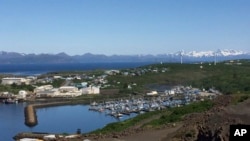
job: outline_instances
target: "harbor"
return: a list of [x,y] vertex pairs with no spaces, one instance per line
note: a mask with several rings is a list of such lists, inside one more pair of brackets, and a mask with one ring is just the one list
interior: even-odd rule
[[218,95],[220,95],[220,92],[211,88],[209,91],[202,90],[189,86],[183,87],[185,86],[175,86],[168,89],[156,90],[147,93],[143,96],[136,97],[134,96],[131,97],[126,99],[115,99],[117,100],[104,101],[99,103],[95,102],[95,101],[90,104],[89,109],[89,110],[98,112],[102,112],[106,114],[116,118],[120,118],[124,115],[128,115],[132,113],[141,114],[141,113],[153,111],[160,110],[168,108],[179,107],[187,105],[193,102],[200,101],[204,101],[202,100],[208,99],[212,100],[213,99]]
[[0,130],[4,132],[1,137],[1,140],[9,141],[14,140],[11,138],[19,133],[26,132],[44,132],[52,134],[61,134],[65,133],[72,134],[76,133],[77,129],[81,129],[82,133],[87,133],[103,127],[110,123],[121,121],[132,118],[137,114],[131,114],[128,116],[123,116],[122,118],[118,119],[108,116],[103,113],[89,111],[89,106],[81,104],[75,105],[65,105],[49,107],[37,108],[36,110],[37,122],[36,126],[29,127],[25,125],[25,117],[24,108],[29,104],[24,102],[23,103],[11,104],[6,104],[0,103],[0,109],[3,113],[0,118],[1,122]]
[[[88,123],[83,126],[88,126],[99,122],[104,119],[100,119],[100,116],[104,116],[106,118],[113,119],[117,121],[122,121],[127,119],[132,118],[139,114],[142,114],[146,112],[161,110],[168,108],[179,107],[188,105],[194,102],[203,101],[206,99],[214,99],[218,95],[211,92],[209,96],[203,97],[205,96],[194,96],[194,94],[181,93],[174,96],[164,95],[153,96],[135,97],[126,98],[103,101],[94,101],[89,104],[84,106],[85,111],[88,115],[93,114],[99,115],[97,119],[89,119],[89,123]],[[24,138],[35,138],[39,139],[52,138],[62,138],[60,139],[71,137],[78,138],[77,133],[89,133],[82,128],[75,128],[74,132],[69,133],[71,134],[66,135],[61,132],[46,132],[46,134],[42,134],[39,132],[21,132],[14,137],[17,139]],[[54,104],[50,103],[52,104],[42,105],[42,103],[38,109],[37,107],[39,118],[41,110],[50,109],[56,108],[57,109],[64,107],[61,111],[60,115],[65,117],[57,120],[59,121],[67,119],[72,121],[72,118],[69,118],[69,113],[65,116],[63,111],[68,109],[74,111],[72,107],[79,106],[83,108],[81,105],[75,105],[61,106],[55,103]],[[51,116],[51,113],[47,113],[47,117]],[[27,108],[31,106],[33,109],[33,105],[28,105]],[[34,113],[34,111],[30,110],[31,113]],[[42,120],[40,124],[44,124]],[[45,121],[48,122],[49,118]],[[69,108],[64,108],[69,106]],[[41,119],[45,118],[43,116]],[[84,117],[79,117],[82,118]]]
[[[132,118],[139,114],[142,114],[146,112],[161,110],[168,108],[179,107],[183,106],[188,105],[193,102],[202,101],[206,99],[212,99],[219,95],[215,90],[204,91],[191,87],[177,86],[170,89],[149,91],[143,95],[131,95],[126,97],[101,99],[89,101],[89,104],[82,104],[78,103],[74,104],[66,101],[56,102],[34,103],[29,104],[25,102],[21,102],[9,104],[3,102],[0,104],[4,107],[19,107],[20,105],[24,106],[22,112],[20,116],[25,118],[20,121],[23,125],[20,126],[22,130],[13,130],[15,131],[12,135],[12,137],[18,133],[45,132],[51,134],[64,134],[62,133],[75,134],[78,128],[84,133],[87,133],[103,127],[110,123],[122,121],[127,119]],[[49,129],[47,127],[48,124],[51,125]]]
[[124,116],[129,115],[133,113],[140,114],[153,111],[166,109],[167,108],[179,107],[187,105],[193,102],[202,101],[205,99],[209,99],[211,100],[217,96],[217,94],[211,93],[207,93],[207,95],[206,96],[202,96],[197,94],[184,93],[180,93],[180,94],[173,95],[171,96],[167,95],[147,96],[137,98],[133,97],[132,97],[128,99],[121,99],[117,100],[105,101],[98,103],[94,101],[89,106],[89,110],[92,111],[103,113],[105,113],[105,115],[108,115],[116,118],[120,118]]

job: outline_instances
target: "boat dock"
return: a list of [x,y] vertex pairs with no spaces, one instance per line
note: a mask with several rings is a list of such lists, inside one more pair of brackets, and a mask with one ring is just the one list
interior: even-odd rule
[[158,110],[162,110],[168,108],[182,106],[188,104],[189,104],[189,100],[181,99],[174,99],[170,97],[150,97],[152,98],[146,97],[148,98],[140,98],[122,99],[114,101],[108,101],[99,103],[93,102],[93,103],[88,106],[90,106],[89,109],[91,111],[99,112],[103,112],[107,115],[114,116],[112,117],[118,118],[122,117],[124,115],[129,115],[132,113],[140,114],[141,113],[153,111]]

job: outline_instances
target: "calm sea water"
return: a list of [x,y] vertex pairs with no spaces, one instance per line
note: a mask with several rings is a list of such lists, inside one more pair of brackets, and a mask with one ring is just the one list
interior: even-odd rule
[[[13,104],[2,104],[0,101],[0,141],[11,141],[13,136],[20,132],[40,132],[63,133],[75,133],[78,128],[83,132],[89,132],[103,127],[107,124],[113,122],[120,121],[112,117],[105,115],[105,113],[101,113],[90,111],[88,110],[88,106],[84,105],[66,106],[53,107],[38,109],[37,111],[38,121],[38,125],[32,128],[28,127],[24,124],[24,108],[26,105],[25,103]],[[101,69],[119,69],[139,67],[140,66],[150,64],[146,62],[141,62],[139,63],[92,63],[70,64],[4,64],[0,64],[0,73],[5,73],[17,75],[36,75],[43,74],[48,72],[63,71],[79,71]],[[125,116],[120,120],[124,120],[136,116],[132,115],[130,116]]]
[[109,123],[122,121],[129,118],[136,116],[134,113],[129,116],[124,116],[119,119],[114,118],[103,113],[91,111],[88,110],[89,106],[85,105],[73,105],[75,106],[70,105],[54,107],[45,108],[37,109],[38,123],[35,127],[27,127],[24,123],[24,108],[26,105],[26,103],[12,104],[4,104],[0,103],[0,130],[1,132],[0,137],[0,141],[9,141],[13,140],[12,137],[18,133],[23,132],[38,132],[61,133],[76,133],[77,129],[81,129],[82,133],[86,133],[97,129],[102,128]]
[[106,69],[117,69],[132,68],[141,66],[146,65],[151,63],[147,62],[134,62],[136,63],[130,62],[123,62],[121,63],[72,63],[52,64],[0,64],[0,73],[8,73],[16,75],[36,75],[43,74],[48,72],[67,71],[82,71],[87,70]]

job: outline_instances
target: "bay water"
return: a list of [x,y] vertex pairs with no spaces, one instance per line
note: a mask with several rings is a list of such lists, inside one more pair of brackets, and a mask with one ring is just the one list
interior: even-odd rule
[[[118,119],[114,118],[103,113],[96,112],[88,110],[88,105],[69,105],[54,107],[49,107],[45,108],[37,109],[38,125],[31,127],[27,127],[24,123],[24,108],[27,104],[26,103],[10,104],[4,104],[0,102],[0,141],[13,141],[12,137],[18,133],[23,132],[38,132],[61,133],[76,133],[77,129],[81,129],[82,132],[85,133],[101,128],[110,123],[114,122],[118,122],[135,116],[135,114]],[[102,69],[121,69],[138,67],[140,66],[149,64],[148,62],[130,63],[89,63],[67,64],[0,64],[0,73],[4,74],[25,75],[38,75],[50,72],[69,71],[80,71]]]
[[119,119],[109,116],[105,112],[101,112],[89,111],[89,105],[70,105],[51,107],[37,109],[36,111],[38,120],[38,125],[33,127],[29,127],[24,124],[25,121],[24,116],[24,108],[27,104],[26,103],[12,104],[4,104],[0,103],[0,141],[13,141],[12,137],[21,132],[34,132],[57,133],[70,133],[68,134],[76,133],[77,129],[81,129],[82,133],[87,133],[103,127],[108,124],[113,122],[117,122],[134,117],[137,114],[132,114],[128,116],[124,116]]

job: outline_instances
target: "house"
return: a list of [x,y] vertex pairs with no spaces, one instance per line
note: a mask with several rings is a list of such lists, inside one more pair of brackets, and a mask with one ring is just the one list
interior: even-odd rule
[[156,91],[152,91],[148,93],[145,95],[151,96],[158,95],[158,92]]
[[100,94],[100,88],[99,87],[89,86],[91,87],[87,87],[80,90],[82,90],[82,94]]
[[174,95],[175,93],[175,91],[171,89],[172,90],[166,90],[165,93],[167,95]]
[[23,90],[20,90],[17,96],[18,99],[25,99],[27,95],[27,92]]
[[62,79],[64,77],[60,76],[53,76],[54,79]]

